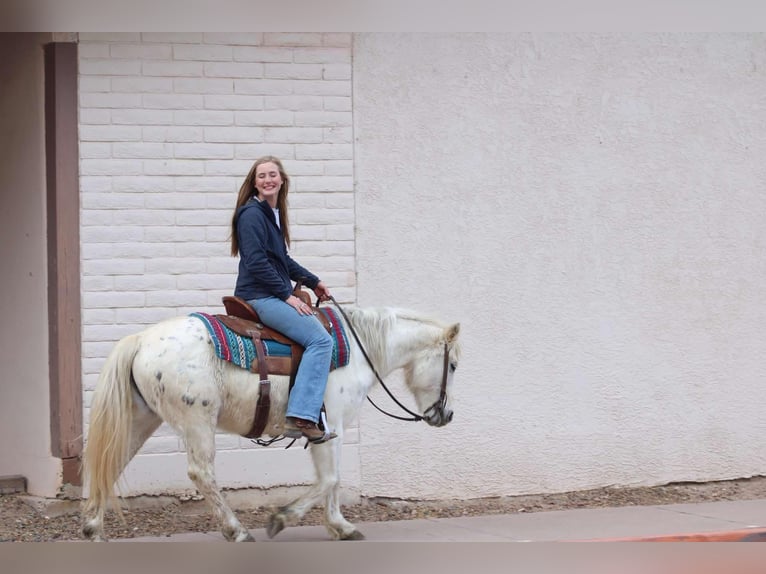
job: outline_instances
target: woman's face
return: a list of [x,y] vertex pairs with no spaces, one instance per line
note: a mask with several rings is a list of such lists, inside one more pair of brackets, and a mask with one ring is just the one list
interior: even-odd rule
[[283,181],[277,165],[272,162],[266,162],[256,166],[255,179],[255,187],[261,200],[265,200],[274,206],[276,202]]

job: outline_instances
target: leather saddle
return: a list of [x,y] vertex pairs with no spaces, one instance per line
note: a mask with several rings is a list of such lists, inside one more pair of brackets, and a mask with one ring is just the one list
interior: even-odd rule
[[[218,314],[214,316],[238,335],[252,339],[256,350],[256,359],[252,362],[251,371],[258,374],[260,378],[259,389],[259,396],[251,429],[245,436],[249,438],[258,438],[263,434],[268,418],[270,406],[270,384],[267,374],[290,375],[290,389],[292,389],[303,352],[304,347],[278,331],[266,326],[260,319],[255,309],[244,300],[235,296],[224,296],[222,300],[226,311],[226,315]],[[264,340],[271,340],[290,346],[291,357],[266,356]],[[302,289],[299,282],[292,293],[308,305],[312,306],[310,294]],[[331,326],[324,314],[317,312],[316,316],[327,330],[331,334]]]

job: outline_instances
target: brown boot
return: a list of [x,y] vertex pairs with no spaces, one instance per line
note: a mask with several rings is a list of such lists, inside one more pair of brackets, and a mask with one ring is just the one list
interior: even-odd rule
[[304,437],[310,442],[314,444],[319,444],[327,441],[336,438],[337,434],[328,431],[327,435],[319,428],[317,424],[311,421],[295,417],[286,417],[284,432],[284,436],[291,438],[299,438]]

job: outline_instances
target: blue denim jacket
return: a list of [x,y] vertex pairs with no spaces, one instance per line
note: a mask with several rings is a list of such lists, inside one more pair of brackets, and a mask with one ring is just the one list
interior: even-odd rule
[[240,258],[238,274],[234,295],[246,300],[272,296],[285,300],[289,297],[293,290],[292,281],[302,280],[305,285],[313,289],[320,282],[319,278],[297,263],[289,256],[283,236],[278,226],[274,212],[267,202],[251,199],[248,203],[238,209],[236,214],[237,220],[236,224]]

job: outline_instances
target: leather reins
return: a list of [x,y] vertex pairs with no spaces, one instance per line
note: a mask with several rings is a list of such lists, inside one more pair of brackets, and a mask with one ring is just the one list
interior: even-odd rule
[[[404,417],[392,414],[377,406],[368,395],[367,399],[375,408],[384,414],[392,418],[404,421],[413,422],[417,422],[429,417],[428,413],[434,410],[434,414],[445,408],[447,398],[446,391],[449,363],[449,355],[447,342],[444,343],[444,354],[443,373],[439,398],[430,406],[426,410],[423,417],[411,411],[399,401],[395,397],[385,384],[373,364],[359,338],[350,320],[343,309],[333,296],[329,298],[341,313],[363,355],[376,377],[378,381],[389,396],[399,407],[412,417]],[[317,298],[316,306],[319,307],[320,302]]]

